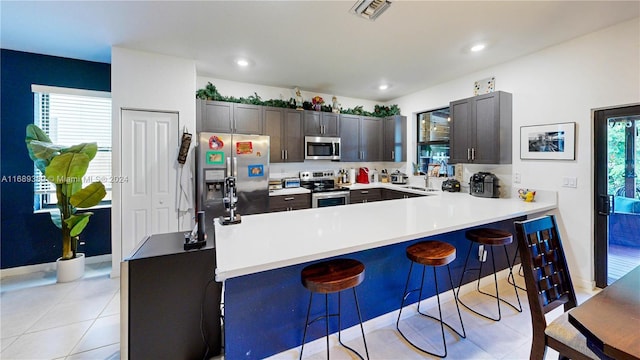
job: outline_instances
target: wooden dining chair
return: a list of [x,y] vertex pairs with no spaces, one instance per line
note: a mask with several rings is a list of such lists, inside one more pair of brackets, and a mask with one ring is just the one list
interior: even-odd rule
[[[576,296],[569,272],[556,221],[555,216],[545,216],[521,222],[514,222],[524,275],[531,316],[533,331],[533,335],[530,359],[535,360],[543,360],[548,346],[559,352],[559,359],[599,359],[587,346],[587,339],[574,327],[568,321],[568,311],[577,306]],[[555,320],[548,324],[544,315],[562,305],[564,306],[564,313]]]

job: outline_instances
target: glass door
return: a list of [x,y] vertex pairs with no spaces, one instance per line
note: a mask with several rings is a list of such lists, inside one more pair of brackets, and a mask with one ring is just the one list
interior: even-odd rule
[[595,154],[596,158],[595,171],[595,228],[595,256],[596,286],[604,287],[621,277],[640,264],[640,180],[637,175],[640,170],[640,105],[595,111]]

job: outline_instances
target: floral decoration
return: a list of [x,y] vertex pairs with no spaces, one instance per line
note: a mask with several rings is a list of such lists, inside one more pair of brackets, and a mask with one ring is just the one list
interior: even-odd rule
[[[281,99],[276,99],[264,100],[256,93],[247,97],[242,97],[238,98],[231,96],[229,97],[221,95],[215,86],[209,81],[205,87],[196,91],[196,98],[204,100],[210,100],[257,105],[295,109],[297,108],[296,99],[292,97],[288,101]],[[400,108],[395,104],[389,106],[383,105],[375,105],[375,112],[369,112],[364,110],[362,105],[346,109],[340,108],[340,113],[345,114],[380,117],[383,117],[401,114]],[[321,96],[316,96],[312,99],[312,103],[304,100],[301,107],[305,110],[320,109],[316,111],[332,112],[333,106],[324,106],[324,101]]]

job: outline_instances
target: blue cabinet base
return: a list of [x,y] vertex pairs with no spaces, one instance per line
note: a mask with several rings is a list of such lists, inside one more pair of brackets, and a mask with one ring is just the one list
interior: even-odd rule
[[[309,292],[302,286],[300,276],[301,270],[311,263],[305,263],[287,267],[229,279],[225,281],[224,332],[224,350],[226,359],[261,359],[301,345]],[[410,264],[405,254],[406,247],[422,239],[414,240],[341,256],[355,259],[365,263],[365,280],[357,289],[363,321],[369,320],[398,309]],[[469,243],[464,234],[464,230],[428,237],[450,243],[457,248],[457,259],[450,264],[455,285],[459,280]],[[342,325],[346,329],[358,323],[357,313],[344,311]],[[311,326],[307,335],[307,342],[324,336],[324,326]],[[513,232],[513,222],[521,218],[485,225]],[[324,302],[317,301],[312,308],[311,319],[324,313]],[[435,287],[432,282],[425,283],[424,298],[435,296]],[[343,309],[354,309],[353,296],[342,296]],[[500,270],[507,268],[507,263],[503,256],[496,256],[496,267]],[[438,284],[450,284],[444,272],[439,272]],[[508,248],[511,260],[516,250],[515,240]],[[485,266],[482,276],[490,275],[490,266]],[[331,332],[337,332],[337,324],[332,324]],[[421,272],[416,271],[416,283]],[[441,286],[440,292],[450,290]],[[472,282],[472,276],[467,276],[468,280]]]

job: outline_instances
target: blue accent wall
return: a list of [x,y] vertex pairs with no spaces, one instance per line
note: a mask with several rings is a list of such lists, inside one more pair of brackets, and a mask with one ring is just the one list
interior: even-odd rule
[[[305,319],[310,293],[302,284],[300,275],[303,268],[312,263],[305,263],[225,280],[224,309],[224,353],[226,359],[261,359],[300,345],[302,341]],[[399,309],[410,265],[406,252],[406,247],[424,239],[418,239],[401,243],[345,255],[339,258],[351,258],[361,261],[365,266],[365,280],[356,288],[363,322]],[[456,247],[456,259],[450,264],[454,286],[459,284],[466,256],[472,243],[466,239],[464,230],[428,237],[425,239],[445,241]],[[356,324],[358,320],[352,293],[350,290],[342,292],[342,327],[347,328]],[[310,325],[307,335],[307,343],[325,335],[324,320]],[[452,289],[445,266],[437,270],[439,292],[443,293]],[[310,320],[324,314],[324,297],[320,294],[315,294],[313,300]],[[428,298],[436,294],[432,270],[427,268],[423,298]],[[522,217],[490,224],[489,226],[514,233],[513,221],[526,219]],[[499,247],[495,249],[496,268],[500,270],[508,268],[504,250]],[[413,267],[410,289],[418,288],[422,272],[421,267]],[[482,269],[482,277],[492,274],[491,254],[489,250],[487,263]],[[517,246],[515,240],[507,247],[510,261],[514,259]],[[468,267],[478,268],[479,261],[473,259],[478,247],[475,243]],[[465,274],[463,284],[477,280],[478,271]],[[337,310],[337,297],[330,295],[330,312]],[[337,320],[332,319],[329,333],[337,332]],[[417,295],[413,295],[407,299],[407,304],[417,302]],[[502,311],[516,311],[503,304]],[[354,341],[358,349],[362,349],[361,343]],[[495,300],[488,298],[489,303],[495,304]],[[376,358],[376,354],[370,354],[372,358]],[[525,292],[519,295],[526,297]],[[461,311],[467,311],[461,306]]]
[[[33,214],[34,191],[32,182],[12,182],[11,177],[23,175],[33,175],[33,163],[29,157],[24,141],[26,126],[34,122],[34,103],[31,85],[33,84],[103,91],[111,91],[111,65],[2,49],[0,55],[1,78],[0,99],[1,108],[0,159],[0,175],[5,180],[0,183],[1,226],[0,233],[0,265],[2,269],[28,265],[52,262],[61,256],[60,230],[51,222],[49,214]],[[96,209],[87,227],[80,237],[86,244],[78,248],[88,256],[111,254],[111,208]]]

